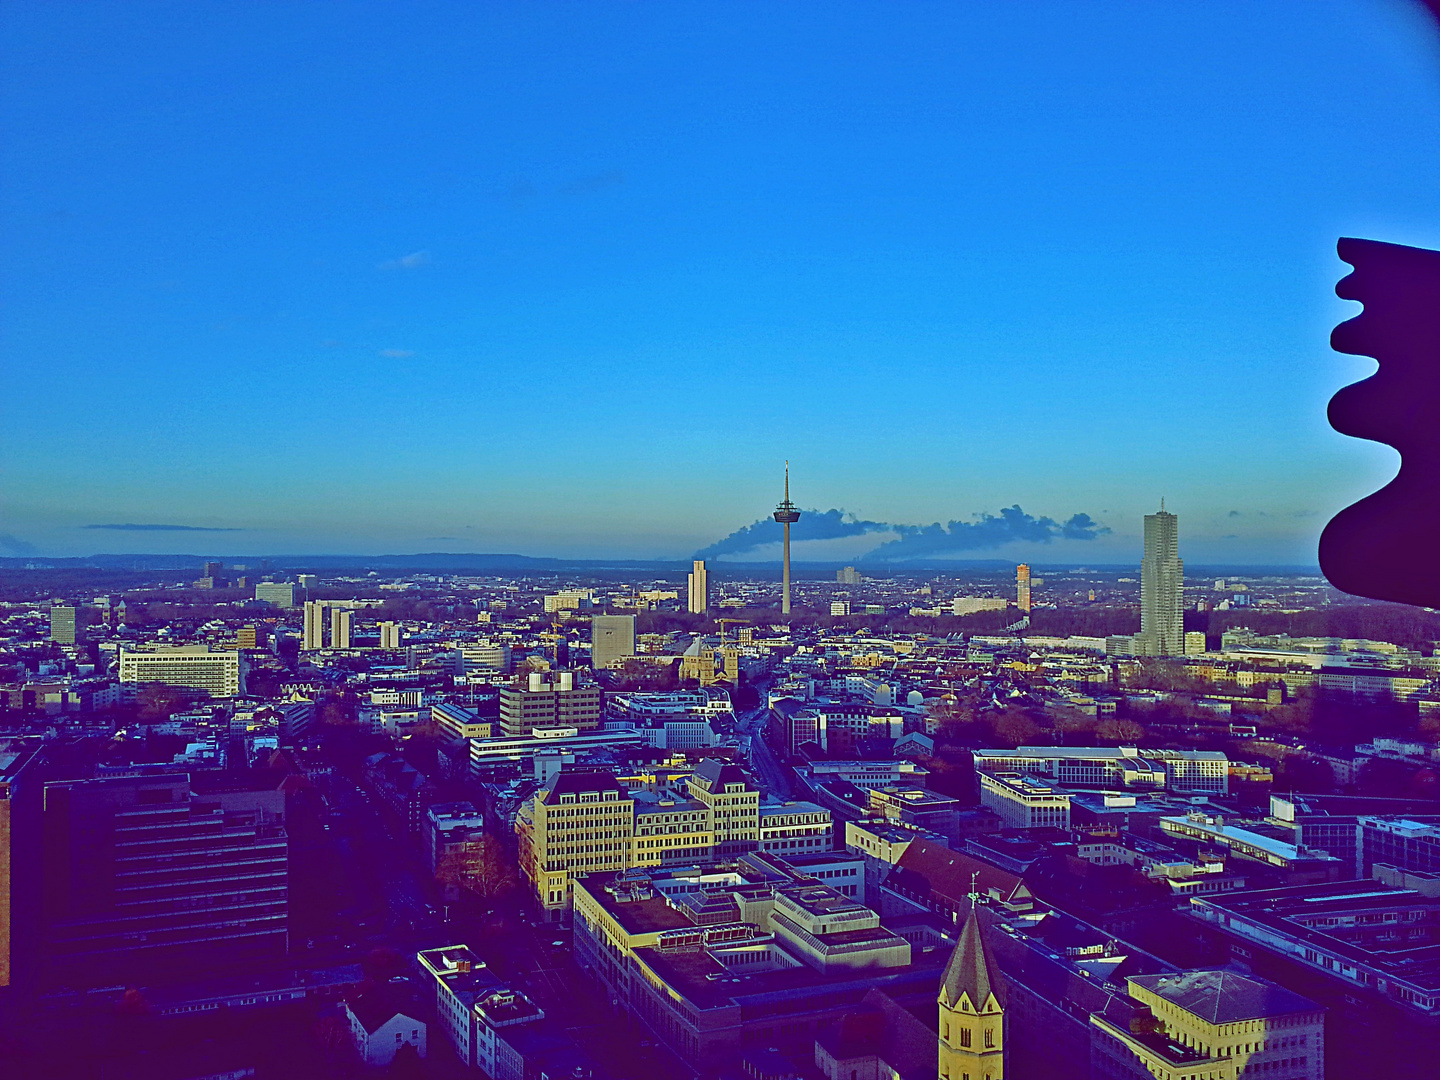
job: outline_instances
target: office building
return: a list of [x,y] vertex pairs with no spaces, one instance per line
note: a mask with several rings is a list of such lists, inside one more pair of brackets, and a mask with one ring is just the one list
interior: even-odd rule
[[494,734],[494,726],[492,721],[480,717],[470,710],[451,702],[433,704],[430,709],[430,719],[444,738],[453,742],[475,738],[491,738]]
[[709,605],[708,576],[706,565],[703,560],[694,560],[693,565],[693,570],[688,576],[688,611],[693,614],[707,614]]
[[471,802],[454,802],[430,805],[426,810],[422,827],[422,840],[430,873],[435,875],[445,868],[448,860],[463,859],[474,854],[484,838],[484,815]]
[[623,870],[630,863],[635,801],[611,773],[601,770],[562,769],[550,786],[523,805],[516,824],[520,870],[547,921],[560,921],[573,901],[573,874]]
[[[1418,1077],[1434,1075],[1440,1035],[1440,981],[1436,975],[1440,946],[1434,943],[1434,927],[1440,924],[1440,901],[1431,878],[1428,890],[1392,888],[1378,881],[1354,881],[1190,897],[1189,912],[1205,935],[1220,945],[1231,966],[1280,985],[1328,1010],[1322,1048],[1310,1020],[1280,1033],[1268,1026],[1269,1039],[1245,1035],[1250,1051],[1271,1062],[1266,1070],[1251,1068],[1240,1074],[1348,1077]],[[1311,1069],[1323,1053],[1324,1072],[1300,1072],[1300,1066],[1280,1066],[1273,1061],[1306,1056]],[[1308,1036],[1301,1046],[1272,1046],[1274,1035]]]
[[283,705],[279,727],[280,739],[287,744],[293,744],[305,736],[314,726],[317,720],[315,703],[311,700],[289,702]]
[[801,854],[829,851],[835,846],[832,815],[829,810],[814,803],[802,802],[768,803],[758,807],[759,850],[787,857]]
[[635,615],[597,615],[592,618],[592,669],[599,670],[619,666],[627,659],[635,656]]
[[512,669],[512,650],[509,645],[490,642],[462,642],[455,645],[458,658],[458,673],[467,676],[489,676],[509,673]]
[[49,637],[51,641],[61,644],[76,644],[82,625],[78,609],[73,606],[55,606],[49,610]]
[[400,628],[399,623],[391,621],[382,621],[378,623],[379,637],[378,649],[394,651],[401,647]]
[[852,585],[858,585],[863,579],[861,574],[854,566],[848,566],[837,571],[837,581],[839,584]]
[[981,772],[1013,772],[1037,776],[1068,788],[1127,788],[1192,793],[1227,794],[1230,762],[1224,751],[1095,747],[1020,746],[1014,749],[983,749],[974,751],[975,768]]
[[297,583],[302,590],[309,591],[318,587],[318,576],[314,574],[297,574]]
[[844,617],[851,615],[851,603],[847,600],[834,600],[831,602],[830,613],[832,617]]
[[350,648],[352,617],[353,613],[348,608],[331,608],[330,615],[330,648],[345,650]]
[[303,611],[302,651],[316,651],[325,648],[325,623],[326,605],[320,601],[306,600]]
[[976,597],[955,597],[952,601],[951,611],[953,615],[964,616],[987,611],[1006,611],[1009,602],[1002,598]]
[[1010,773],[981,773],[979,775],[981,791],[981,802],[998,816],[1004,828],[1021,829],[1048,827],[1068,829],[1070,824],[1070,796],[1037,777]]
[[[501,981],[474,952],[464,945],[453,945],[419,952],[416,956],[418,966],[431,977],[428,981],[434,992],[433,1009],[441,1032],[451,1044],[462,1063],[467,1066],[479,1065],[478,1054],[475,1008],[483,996],[501,987]],[[488,1068],[485,1075],[495,1077],[494,1068]]]
[[506,737],[531,736],[537,728],[571,728],[578,732],[592,731],[600,726],[604,695],[599,686],[579,677],[572,670],[548,673],[532,672],[523,680],[501,688],[499,694],[499,709],[501,732]]
[[262,581],[255,584],[254,595],[256,600],[271,603],[283,609],[288,609],[295,606],[296,596],[296,586],[291,583]]
[[[812,1056],[817,1032],[857,1007],[872,991],[934,1000],[944,960],[939,949],[923,949],[881,924],[879,913],[827,886],[780,857],[753,853],[718,867],[596,873],[577,880],[574,886],[574,952],[580,965],[603,982],[603,993],[680,1060],[683,1073],[783,1078],[800,1074],[777,1058]],[[929,1072],[905,1072],[902,1076],[936,1076],[936,1044],[932,1026],[923,1049]],[[757,1068],[756,1058],[774,1057],[771,1068]],[[858,1071],[854,1074],[872,1078],[897,1074]],[[850,1080],[850,1067],[827,1075]]]
[[715,758],[706,758],[696,769],[689,782],[688,789],[691,797],[703,803],[711,811],[717,856],[731,856],[755,849],[759,843],[759,791],[741,767]]
[[37,757],[41,740],[37,738],[0,738],[0,989],[19,981],[28,981],[17,976],[17,970],[33,969],[36,921],[39,916],[39,853],[41,797],[40,766]]
[[231,963],[285,956],[288,930],[288,853],[284,792],[227,775],[194,778],[182,773],[49,783],[43,791],[43,943],[46,984],[78,987],[144,983],[150,979],[183,974],[214,976]]
[[1148,656],[1180,656],[1184,654],[1183,599],[1183,563],[1178,554],[1178,517],[1164,510],[1162,501],[1161,511],[1144,517],[1144,543],[1141,570],[1141,630],[1135,641],[1138,653]]
[[791,614],[791,560],[790,555],[791,525],[800,519],[800,513],[790,499],[788,485],[788,459],[785,465],[785,475],[784,498],[773,513],[774,520],[783,525],[782,573],[782,615]]
[[1028,614],[1031,610],[1031,575],[1030,566],[1021,563],[1017,568],[1016,584],[1017,590],[1017,607],[1024,613]]
[[[1201,970],[1166,974],[1133,975],[1128,977],[1129,996],[1147,1011],[1149,1023],[1120,1025],[1106,1015],[1092,1014],[1089,1020],[1095,1032],[1093,1061],[1097,1075],[1231,1077],[1250,1076],[1273,1077],[1277,1080],[1324,1080],[1324,1011],[1318,1004],[1271,983],[1235,971]],[[1104,1066],[1117,1066],[1113,1073]]]
[[166,685],[203,691],[216,698],[236,697],[244,693],[245,662],[240,650],[211,650],[208,645],[187,646],[153,646],[136,649],[122,648],[120,652],[120,683],[125,684],[162,683]]

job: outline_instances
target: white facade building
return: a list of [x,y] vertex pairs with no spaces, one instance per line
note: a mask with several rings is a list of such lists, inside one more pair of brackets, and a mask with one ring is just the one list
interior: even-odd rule
[[1070,824],[1070,795],[1057,790],[1039,778],[1015,774],[994,774],[980,773],[981,803],[995,812],[1006,828],[1022,829],[1048,827],[1068,829]]
[[120,655],[120,682],[134,684],[155,683],[206,691],[213,697],[234,697],[244,693],[244,658],[239,650],[211,651],[208,645],[188,646],[157,646],[140,650],[122,649]]

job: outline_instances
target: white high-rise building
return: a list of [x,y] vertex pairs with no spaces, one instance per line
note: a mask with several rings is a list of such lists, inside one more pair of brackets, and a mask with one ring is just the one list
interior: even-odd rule
[[331,626],[330,647],[334,649],[350,649],[352,615],[352,611],[345,608],[331,608]]
[[304,604],[302,649],[306,651],[316,651],[324,648],[325,615],[326,609],[324,602],[307,600]]
[[1161,511],[1144,517],[1144,546],[1141,570],[1141,631],[1135,642],[1138,653],[1149,656],[1184,656],[1183,601],[1183,563],[1178,554],[1178,517],[1164,510],[1162,501]]
[[293,583],[271,582],[258,582],[255,586],[255,599],[271,603],[281,608],[289,609],[295,605],[296,593],[296,587]]
[[693,570],[688,576],[688,612],[696,614],[706,614],[708,610],[708,575],[705,562],[701,560],[695,560],[693,564]]
[[378,648],[385,650],[398,650],[400,646],[400,624],[392,621],[383,621],[378,624],[380,639]]

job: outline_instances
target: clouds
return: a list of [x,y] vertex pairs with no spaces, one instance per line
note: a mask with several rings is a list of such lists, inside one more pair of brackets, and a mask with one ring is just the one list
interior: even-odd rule
[[[898,534],[863,556],[864,561],[899,561],[998,548],[1013,542],[1050,543],[1057,540],[1089,541],[1112,531],[1081,512],[1060,523],[1049,517],[1033,517],[1016,505],[1001,510],[999,515],[981,514],[971,521],[952,521],[947,524],[915,525],[893,524],[860,519],[837,509],[804,512],[792,529],[792,540],[825,540],[876,533]],[[762,519],[695,553],[695,558],[717,558],[723,555],[745,553],[765,545],[782,541],[782,526],[771,519]]]
[[14,556],[27,556],[37,553],[34,545],[11,534],[0,534],[0,549]]
[[956,553],[996,549],[1013,542],[1050,543],[1057,539],[1087,541],[1109,533],[1110,529],[1097,523],[1087,514],[1079,513],[1060,523],[1048,517],[1036,517],[1025,513],[1018,504],[1001,510],[999,515],[981,514],[971,521],[952,521],[945,525],[938,523],[925,526],[895,526],[898,538],[881,545],[864,557],[866,561],[893,561],[929,557],[942,557]]
[[[837,508],[822,512],[810,510],[803,513],[799,521],[792,526],[792,540],[825,540],[893,530],[888,523],[860,520]],[[783,527],[771,518],[765,518],[736,530],[723,539],[696,553],[695,558],[702,559],[746,552],[770,543],[779,543],[783,538]]]
[[420,250],[397,258],[384,261],[378,264],[377,269],[384,271],[402,271],[415,270],[428,265],[431,261],[431,254],[425,250]]
[[243,528],[225,527],[209,527],[179,524],[145,523],[121,523],[117,524],[89,524],[80,527],[87,530],[100,530],[130,532],[203,532],[210,533],[247,531]]

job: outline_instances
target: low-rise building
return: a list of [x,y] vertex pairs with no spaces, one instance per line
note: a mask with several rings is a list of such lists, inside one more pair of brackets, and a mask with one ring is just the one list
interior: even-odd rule
[[1092,747],[1022,746],[1013,750],[985,749],[974,751],[975,768],[982,773],[1012,772],[1037,776],[1066,787],[1099,789],[1134,788],[1224,794],[1228,792],[1229,760],[1221,751]]
[[832,847],[834,838],[831,812],[813,802],[795,802],[760,804],[758,819],[761,850],[783,855],[826,850]]
[[353,1042],[360,1059],[367,1067],[378,1068],[390,1065],[402,1047],[412,1046],[420,1058],[426,1057],[426,1024],[417,1014],[419,1010],[401,999],[387,986],[381,986],[346,1001],[345,1010]]
[[[418,967],[429,976],[434,994],[433,1007],[439,1028],[462,1062],[469,1066],[480,1065],[480,1041],[477,1037],[476,1005],[483,997],[501,987],[500,981],[466,945],[453,945],[419,952],[416,957]],[[493,1045],[488,1051],[493,1059]]]

